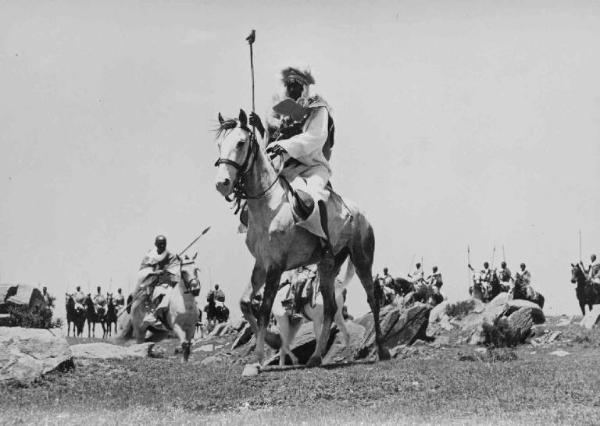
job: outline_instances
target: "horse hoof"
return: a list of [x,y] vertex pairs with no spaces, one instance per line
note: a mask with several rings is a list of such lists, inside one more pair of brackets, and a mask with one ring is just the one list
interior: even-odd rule
[[391,356],[389,351],[387,348],[381,347],[380,349],[379,347],[378,354],[379,360],[387,360],[391,359]]
[[319,356],[311,356],[306,364],[307,367],[311,368],[320,366],[322,363],[322,358]]

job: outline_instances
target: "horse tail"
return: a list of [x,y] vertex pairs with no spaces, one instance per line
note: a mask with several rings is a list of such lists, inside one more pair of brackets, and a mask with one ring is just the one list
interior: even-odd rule
[[348,285],[354,276],[355,274],[355,268],[350,258],[347,262],[346,272],[343,280],[342,281],[342,289],[345,289]]

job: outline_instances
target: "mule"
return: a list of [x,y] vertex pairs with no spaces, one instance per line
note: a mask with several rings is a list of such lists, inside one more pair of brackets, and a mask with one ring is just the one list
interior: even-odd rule
[[[379,322],[379,305],[374,294],[372,270],[375,242],[373,229],[365,216],[354,204],[332,192],[326,205],[328,218],[327,225],[331,250],[323,250],[320,238],[295,225],[289,187],[271,163],[264,148],[258,142],[249,128],[246,113],[241,109],[238,118],[225,120],[219,115],[218,143],[219,157],[215,165],[217,165],[216,190],[228,200],[233,195],[236,201],[247,200],[248,214],[248,225],[246,244],[255,261],[249,285],[244,292],[240,302],[241,311],[256,335],[256,355],[258,363],[262,364],[264,357],[264,344],[273,304],[283,271],[317,263],[323,301],[324,319],[314,351],[307,363],[308,367],[320,365],[330,334],[330,330],[337,308],[335,298],[334,281],[343,263],[349,257],[364,288],[373,315],[379,359],[390,359],[389,351],[385,348]],[[264,292],[257,319],[252,310],[252,300],[264,285]]]
[[[292,321],[292,317],[284,307],[283,303],[286,299],[288,295],[288,287],[291,283],[288,284],[280,288],[275,297],[272,313],[277,323],[281,338],[281,345],[279,353],[279,362],[280,366],[285,365],[285,358],[287,353],[292,361],[293,365],[298,365],[298,359],[289,348],[302,324],[300,321]],[[336,279],[335,286],[335,298],[337,309],[334,317],[334,321],[343,337],[343,342],[344,346],[349,346],[350,336],[345,325],[343,314],[343,309],[345,301],[345,289],[355,273],[352,263],[348,262],[346,275],[343,281]],[[318,340],[324,318],[324,308],[323,299],[319,293],[316,298],[314,305],[307,301],[300,308],[300,312],[307,320],[312,321],[315,338]]]
[[594,304],[600,304],[600,286],[591,282],[587,277],[587,275],[580,264],[571,264],[571,283],[576,284],[576,294],[582,314],[585,316],[585,306],[587,305],[590,312]]
[[66,310],[66,318],[68,326],[67,335],[69,337],[71,329],[71,324],[73,324],[73,337],[81,337],[83,333],[86,317],[86,313],[85,309],[76,309],[76,304],[74,299],[72,295],[66,294],[65,304]]
[[[149,340],[158,341],[168,336],[170,329],[174,332],[180,341],[183,357],[183,361],[187,362],[189,358],[193,339],[195,334],[199,313],[196,297],[200,294],[199,268],[195,264],[196,253],[192,259],[182,259],[178,256],[174,257],[178,265],[177,272],[173,275],[175,286],[169,288],[164,296],[167,300],[168,307],[164,321],[166,329],[158,329],[144,322],[144,318],[148,312],[148,301],[143,289],[138,291],[133,297],[129,318],[126,324],[121,325],[118,341],[132,337],[139,343],[145,342],[148,330],[153,333]],[[142,279],[154,279],[153,275]]]

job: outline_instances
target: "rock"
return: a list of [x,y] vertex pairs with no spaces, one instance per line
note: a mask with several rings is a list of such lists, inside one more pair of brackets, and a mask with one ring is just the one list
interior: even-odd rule
[[541,322],[544,322],[545,318],[541,309],[537,305],[534,307],[522,307],[508,316],[508,328],[513,339],[513,342],[517,342],[522,343],[530,335],[532,326]]
[[23,385],[27,385],[45,374],[55,370],[61,370],[73,368],[73,355],[65,338],[56,335],[51,330],[39,329],[32,329],[17,327],[0,327],[0,382],[15,382]]
[[147,357],[151,354],[154,343],[152,342],[145,343],[128,346],[123,346],[100,342],[96,343],[80,344],[71,346],[71,350],[75,359],[122,359],[132,357],[139,357],[143,358]]
[[519,299],[512,299],[507,302],[508,307],[509,306],[512,311],[522,308],[527,307],[539,310],[542,314],[543,316],[543,312],[539,305],[533,302],[527,300]]
[[246,325],[239,333],[232,345],[232,349],[235,349],[247,343],[251,338],[253,334],[249,324],[246,324]]
[[242,374],[243,377],[251,377],[256,376],[259,374],[260,370],[260,365],[257,363],[253,364],[246,364],[244,368]]
[[562,327],[567,326],[571,324],[571,318],[561,318],[556,325],[558,327]]
[[531,336],[534,337],[539,337],[543,336],[548,332],[547,327],[543,324],[536,324],[531,327]]
[[[291,350],[298,359],[300,364],[305,364],[313,353],[316,346],[316,341],[313,329],[313,325],[312,322],[305,322],[300,326],[299,330],[290,347]],[[279,363],[279,352],[278,352],[267,360],[265,365],[275,365]],[[329,348],[335,338],[335,334],[332,330],[327,348]],[[286,356],[286,364],[291,362],[288,356]]]
[[343,336],[341,332],[336,333],[333,344],[327,352],[323,359],[323,364],[329,364],[352,360],[355,352],[361,343],[366,331],[364,327],[352,321],[347,321],[345,324],[347,330],[350,336],[350,340],[348,346],[345,346],[343,342]]
[[220,323],[216,325],[215,326],[209,335],[209,336],[214,337],[220,336],[222,332],[228,325],[227,323]]
[[203,365],[208,365],[219,364],[223,362],[223,360],[221,357],[215,356],[208,356],[202,360],[200,364]]
[[502,305],[507,303],[512,300],[512,295],[506,292],[503,292],[498,294],[495,298],[490,301],[488,305]]
[[558,351],[551,352],[550,355],[552,355],[562,357],[569,355],[570,355],[570,353],[563,350],[556,350]]
[[[426,333],[431,307],[428,305],[418,303],[413,306],[400,312],[399,308],[392,306],[384,308],[381,313],[381,330],[384,341],[384,345],[389,348],[404,344],[408,345],[414,342],[417,338],[421,337],[426,338]],[[359,358],[374,357],[377,351],[374,327],[371,321],[371,328],[367,330],[356,354],[355,358]]]
[[442,320],[442,318],[447,317],[446,310],[449,304],[449,302],[447,301],[443,301],[432,309],[430,312],[429,319],[429,324],[434,324],[432,323],[438,322]]
[[193,352],[213,352],[213,351],[215,348],[213,344],[208,344],[206,345],[200,346],[200,347],[193,350]]
[[600,305],[593,305],[591,310],[587,313],[585,315],[582,320],[580,324],[583,327],[587,329],[591,329],[597,326],[600,322]]

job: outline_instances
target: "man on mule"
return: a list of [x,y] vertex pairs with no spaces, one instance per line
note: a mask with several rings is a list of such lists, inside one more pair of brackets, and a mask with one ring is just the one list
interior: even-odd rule
[[331,175],[330,160],[334,128],[327,103],[317,96],[309,97],[309,86],[316,82],[310,72],[288,67],[282,71],[282,81],[286,90],[286,99],[274,106],[265,127],[256,113],[250,113],[249,123],[257,129],[268,145],[267,151],[272,158],[282,156],[285,165],[281,175],[290,183],[295,192],[294,200],[296,205],[294,218],[297,225],[302,227],[321,238],[323,252],[331,251],[327,221],[326,202],[331,194],[327,188]]
[[169,270],[169,266],[173,263],[174,257],[167,249],[167,240],[165,236],[160,235],[155,238],[155,248],[150,250],[142,260],[139,271],[139,281],[134,293],[138,297],[146,297],[148,312],[143,321],[154,327],[162,328],[163,321],[161,320],[168,308],[168,298],[165,297],[170,289],[173,279],[172,274]]

